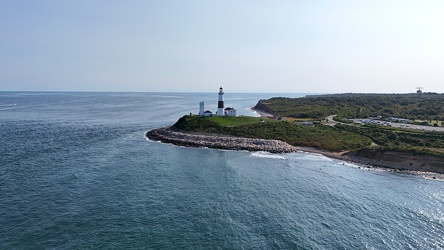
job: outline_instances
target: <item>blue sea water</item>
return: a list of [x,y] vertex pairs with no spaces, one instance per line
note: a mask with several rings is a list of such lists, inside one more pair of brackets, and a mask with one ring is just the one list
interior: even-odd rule
[[[362,168],[352,164],[310,153],[272,154],[261,152],[229,151],[200,148],[185,148],[146,140],[143,135],[148,130],[172,124],[184,114],[197,113],[199,101],[205,101],[207,108],[216,111],[218,93],[86,93],[0,92],[0,249],[444,249],[444,182],[417,175]],[[236,107],[238,114],[255,115],[250,109],[258,100],[275,96],[302,96],[283,94],[232,94],[225,92],[226,106]]]

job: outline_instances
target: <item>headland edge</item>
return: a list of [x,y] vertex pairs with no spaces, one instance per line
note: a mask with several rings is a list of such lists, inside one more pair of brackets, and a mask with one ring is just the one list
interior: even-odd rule
[[320,154],[328,157],[369,167],[383,168],[389,170],[439,174],[441,179],[443,179],[444,173],[444,162],[442,157],[427,155],[416,154],[409,152],[404,152],[392,150],[378,150],[376,151],[365,149],[355,151],[337,152],[333,152],[315,148],[294,146],[279,140],[273,140],[239,137],[228,135],[198,132],[182,131],[169,126],[151,130],[145,133],[145,137],[152,141],[157,141],[187,147],[204,147],[216,149],[256,151],[263,151],[273,153],[284,153],[303,152]]

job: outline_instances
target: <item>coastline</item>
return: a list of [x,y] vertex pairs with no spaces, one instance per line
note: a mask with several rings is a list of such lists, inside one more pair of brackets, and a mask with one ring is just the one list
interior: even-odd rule
[[287,143],[277,140],[272,140],[238,137],[226,135],[192,132],[188,132],[176,130],[169,127],[170,126],[149,131],[144,135],[149,139],[155,141],[160,141],[165,143],[169,143],[180,146],[193,147],[204,147],[220,149],[235,150],[260,151],[266,151],[272,153],[289,153],[298,151],[297,148]]
[[367,168],[381,168],[386,170],[398,172],[405,171],[429,176],[435,179],[444,179],[444,163],[441,158],[432,156],[422,155],[415,155],[407,153],[393,151],[375,152],[360,151],[344,152],[332,152],[314,148],[293,146],[285,142],[278,140],[272,140],[238,137],[233,136],[216,134],[192,132],[176,130],[169,126],[151,130],[145,133],[145,137],[152,141],[159,141],[165,143],[170,143],[178,146],[193,147],[205,147],[217,149],[254,151],[264,151],[272,153],[284,153],[303,152],[320,154],[327,157],[357,164]]

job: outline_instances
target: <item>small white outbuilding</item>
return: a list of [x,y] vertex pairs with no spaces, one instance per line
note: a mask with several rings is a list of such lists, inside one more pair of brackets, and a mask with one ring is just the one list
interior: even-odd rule
[[226,107],[224,111],[225,115],[226,116],[236,116],[236,110],[234,108],[228,107],[227,108]]

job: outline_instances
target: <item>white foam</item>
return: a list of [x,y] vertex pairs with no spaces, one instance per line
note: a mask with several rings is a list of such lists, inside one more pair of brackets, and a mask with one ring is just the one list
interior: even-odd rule
[[1,111],[6,110],[7,110],[11,109],[16,108],[17,104],[15,103],[13,104],[0,104],[0,109]]
[[259,112],[256,111],[251,108],[249,108],[248,111],[252,113],[252,115],[256,117],[260,117],[261,116]]
[[257,151],[259,152],[253,152],[252,151],[251,156],[256,157],[263,158],[280,159],[285,159],[284,157],[280,155],[267,152],[261,151]]
[[331,162],[335,160],[336,159],[330,158],[328,157],[318,153],[307,152],[303,151],[299,151],[295,154],[298,154],[298,158],[300,158],[306,160],[319,161],[317,160],[329,161]]

